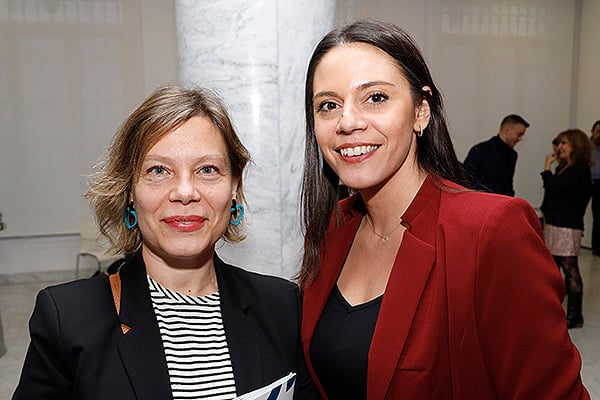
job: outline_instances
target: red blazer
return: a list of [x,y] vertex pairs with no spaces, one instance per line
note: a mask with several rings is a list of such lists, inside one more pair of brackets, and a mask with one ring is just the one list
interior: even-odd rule
[[[565,290],[561,275],[543,241],[540,223],[533,209],[523,200],[504,196],[468,191],[447,181],[436,182],[429,176],[403,216],[407,228],[384,294],[368,357],[367,400],[386,399],[590,399],[580,377],[581,358],[567,331],[565,314],[561,304]],[[303,303],[302,342],[309,369],[322,395],[326,397],[315,373],[309,355],[312,336],[330,292],[337,279],[363,215],[358,196],[340,202],[343,222],[339,227],[333,221],[324,240],[320,270],[315,282],[305,289]]]

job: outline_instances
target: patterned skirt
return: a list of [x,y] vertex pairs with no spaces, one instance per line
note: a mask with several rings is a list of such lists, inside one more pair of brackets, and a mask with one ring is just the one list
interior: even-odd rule
[[544,238],[547,246],[553,256],[578,256],[579,254],[583,232],[582,230],[555,226],[545,223],[544,226]]

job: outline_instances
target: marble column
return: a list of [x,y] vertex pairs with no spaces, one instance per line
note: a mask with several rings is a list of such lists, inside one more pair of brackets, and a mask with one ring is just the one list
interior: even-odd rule
[[250,270],[291,278],[297,273],[301,259],[302,237],[300,226],[300,193],[304,147],[304,81],[308,59],[314,47],[323,34],[333,27],[335,16],[335,0],[253,0],[176,0],[176,15],[180,82],[187,86],[195,84],[210,87],[217,90],[228,107],[237,131],[253,158],[244,178],[245,191],[249,205],[246,215],[247,237],[241,244],[231,245],[222,242],[217,245],[217,252],[225,260]]

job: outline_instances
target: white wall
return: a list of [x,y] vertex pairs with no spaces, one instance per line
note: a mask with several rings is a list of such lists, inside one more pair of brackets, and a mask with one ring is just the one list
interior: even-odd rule
[[174,3],[161,0],[55,0],[0,0],[0,188],[0,210],[7,228],[0,233],[0,275],[39,270],[62,270],[74,268],[79,216],[90,212],[83,197],[86,187],[86,177],[103,154],[111,138],[126,116],[150,92],[159,84],[178,81],[177,52],[175,30]]

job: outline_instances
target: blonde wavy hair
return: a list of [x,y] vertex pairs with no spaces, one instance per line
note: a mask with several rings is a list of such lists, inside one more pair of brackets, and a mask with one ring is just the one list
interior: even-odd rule
[[[247,204],[243,191],[242,175],[246,166],[251,159],[249,152],[241,142],[233,127],[231,120],[223,103],[215,92],[205,88],[187,89],[174,85],[160,87],[147,97],[137,109],[133,111],[116,133],[106,155],[106,159],[92,179],[85,197],[89,200],[101,233],[108,239],[113,253],[133,254],[141,248],[142,239],[138,228],[127,229],[123,220],[123,214],[131,198],[131,193],[139,175],[143,159],[152,146],[168,133],[193,117],[199,116],[210,119],[222,134],[227,147],[233,178],[239,180],[236,195],[237,204]],[[238,226],[229,224],[223,239],[234,244],[245,238],[243,221]]]

